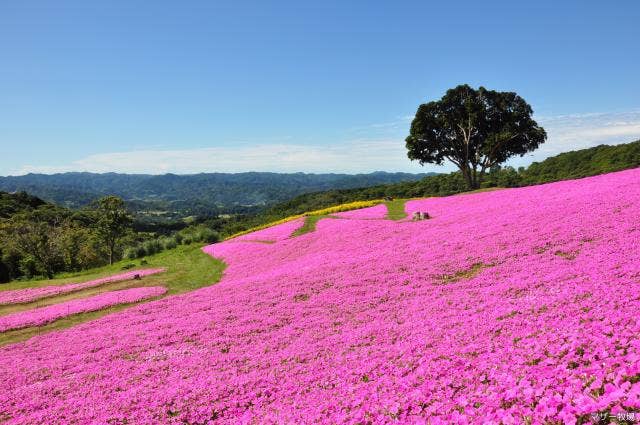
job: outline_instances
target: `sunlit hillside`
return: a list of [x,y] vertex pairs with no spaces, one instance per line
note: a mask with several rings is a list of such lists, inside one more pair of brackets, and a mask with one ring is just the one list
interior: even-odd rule
[[[0,349],[0,419],[7,423],[173,423],[177,424],[244,423],[587,423],[597,414],[613,415],[640,410],[640,346],[638,342],[640,301],[640,168],[594,177],[530,187],[408,201],[404,207],[408,217],[391,220],[383,204],[366,209],[336,213],[319,220],[309,232],[295,234],[301,219],[203,248],[205,252],[226,262],[227,268],[218,284],[144,303],[65,330],[47,333]],[[415,211],[428,212],[431,219],[411,221]]]

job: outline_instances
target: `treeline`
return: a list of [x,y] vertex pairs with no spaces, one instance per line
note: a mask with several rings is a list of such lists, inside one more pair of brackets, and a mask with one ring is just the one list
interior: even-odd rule
[[[356,189],[334,190],[304,194],[255,214],[240,215],[227,219],[211,219],[206,221],[209,226],[226,236],[266,223],[279,220],[286,217],[339,204],[361,200],[379,199],[385,197],[404,198],[454,195],[468,190],[462,175],[458,172],[447,174],[440,174],[426,177],[419,181],[380,185]],[[613,146],[603,145],[591,148],[563,153],[540,162],[534,162],[530,166],[516,169],[512,167],[494,167],[487,175],[481,188],[502,187],[518,187],[545,183],[562,180],[579,178],[632,168],[640,166],[640,141]]]
[[23,192],[12,194],[0,192],[0,283],[22,278],[29,279],[40,276],[51,278],[57,273],[83,270],[108,264],[126,257],[133,259],[149,255],[184,244],[196,242],[216,242],[219,237],[216,232],[202,224],[190,226],[171,233],[167,236],[160,236],[156,233],[136,231],[136,226],[122,199],[112,196],[107,196],[80,210],[72,210],[47,203]]
[[104,222],[100,215],[107,212],[97,206],[93,210],[73,211],[52,205],[24,193],[11,194],[1,193],[0,199],[0,281],[4,282],[21,277],[46,276],[50,278],[56,273],[62,271],[73,271],[98,266],[112,260],[117,246],[118,238],[107,234],[102,226]]

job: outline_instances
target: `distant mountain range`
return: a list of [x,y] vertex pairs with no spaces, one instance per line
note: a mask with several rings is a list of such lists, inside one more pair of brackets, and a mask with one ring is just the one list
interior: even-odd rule
[[247,207],[264,206],[284,201],[305,193],[335,189],[347,189],[399,182],[417,181],[434,173],[419,174],[376,172],[365,174],[314,174],[296,173],[286,174],[259,172],[236,173],[205,173],[189,175],[164,174],[160,175],[73,172],[56,174],[29,174],[21,176],[0,177],[0,190],[10,192],[23,191],[63,206],[74,208],[83,207],[99,197],[114,194],[128,201],[130,206],[139,213],[172,217],[182,217],[190,215],[206,215],[218,212],[229,212]]

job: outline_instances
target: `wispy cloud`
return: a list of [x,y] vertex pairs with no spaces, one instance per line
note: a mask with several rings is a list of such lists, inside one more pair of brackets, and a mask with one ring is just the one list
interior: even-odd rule
[[389,121],[356,126],[352,127],[347,130],[348,133],[360,136],[373,137],[388,137],[390,136],[397,137],[407,132],[409,128],[411,121],[414,117],[407,115],[403,115]]
[[[159,174],[169,172],[178,173],[262,171],[283,172],[333,172],[356,173],[380,170],[417,172],[436,171],[444,172],[453,170],[452,166],[440,167],[432,166],[422,167],[407,159],[403,140],[412,117],[403,116],[394,121],[352,128],[350,140],[331,143],[297,144],[288,142],[238,143],[228,146],[193,149],[141,149],[124,152],[100,153],[59,165],[25,165],[15,170],[10,174],[25,174],[30,172],[49,173],[72,171],[143,173]],[[579,114],[535,117],[548,133],[548,141],[532,154],[509,161],[514,166],[525,165],[565,151],[580,149],[603,144],[615,144],[640,139],[640,110],[623,112]]]
[[604,112],[535,117],[537,121],[545,128],[548,134],[548,140],[538,150],[523,158],[511,161],[520,164],[527,164],[533,161],[537,161],[566,151],[582,149],[603,144],[618,144],[640,139],[640,109],[622,112]]

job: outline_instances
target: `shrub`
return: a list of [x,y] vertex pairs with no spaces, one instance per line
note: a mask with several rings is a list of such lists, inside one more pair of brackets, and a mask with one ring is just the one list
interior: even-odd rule
[[175,238],[164,238],[162,242],[162,244],[165,250],[167,249],[171,249],[176,248],[178,244],[177,243]]
[[144,256],[148,254],[147,253],[144,247],[145,246],[139,245],[136,248],[136,254],[137,258],[145,257]]
[[147,255],[151,255],[162,251],[162,247],[159,241],[157,240],[152,239],[152,240],[145,241],[143,245]]
[[220,235],[216,232],[206,227],[202,227],[197,233],[196,236],[196,240],[200,242],[213,243],[218,242],[220,239]]
[[35,260],[32,256],[28,255],[20,259],[19,266],[20,270],[22,274],[26,279],[30,279],[38,275],[38,270],[37,265]]
[[130,260],[138,258],[138,256],[137,251],[138,247],[129,247],[125,249],[124,254],[124,258],[130,259]]

